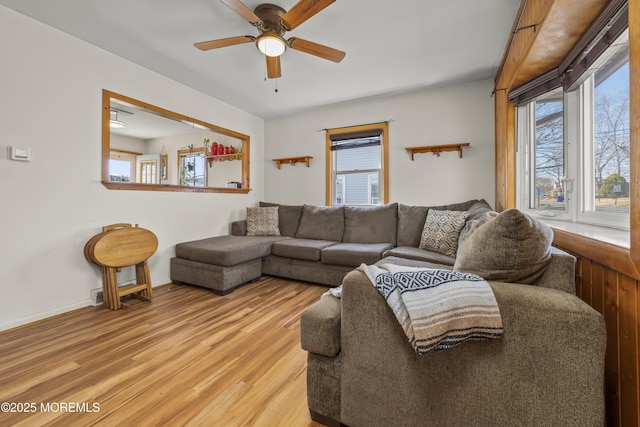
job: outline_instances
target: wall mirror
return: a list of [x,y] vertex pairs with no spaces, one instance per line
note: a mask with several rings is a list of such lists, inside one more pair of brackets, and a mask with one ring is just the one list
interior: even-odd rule
[[102,182],[108,189],[243,193],[250,191],[249,174],[249,158],[250,140],[249,136],[189,117],[112,92],[103,89],[102,116]]

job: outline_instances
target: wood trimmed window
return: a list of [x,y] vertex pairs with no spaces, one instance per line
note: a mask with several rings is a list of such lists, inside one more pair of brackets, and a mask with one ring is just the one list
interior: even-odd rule
[[326,133],[326,205],[372,205],[389,203],[388,154],[388,123],[383,122],[365,125],[328,129]]
[[141,155],[142,153],[116,149],[111,149],[109,153],[109,168],[110,172],[109,179],[110,182],[135,182],[136,172],[136,162],[137,156]]

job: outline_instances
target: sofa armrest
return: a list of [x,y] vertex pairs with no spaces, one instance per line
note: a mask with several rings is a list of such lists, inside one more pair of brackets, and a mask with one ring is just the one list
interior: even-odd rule
[[304,310],[301,315],[301,345],[303,349],[313,353],[329,357],[333,357],[337,355],[340,350],[341,306],[341,300],[328,294]]
[[[606,341],[604,318],[579,298],[566,292],[537,286],[490,282],[499,305],[504,327],[504,335],[499,339],[466,342],[456,347],[419,356],[415,353],[387,303],[362,272],[355,271],[348,274],[343,281],[341,355],[343,365],[342,380],[341,422],[347,425],[383,425],[436,425],[446,420],[447,425],[565,425],[600,426],[604,424],[604,357]],[[371,402],[385,402],[381,406]]]
[[549,288],[556,289],[567,292],[574,295],[576,294],[575,275],[575,270],[576,258],[573,256],[555,247],[551,247],[551,260],[544,273],[535,283],[534,285]]
[[240,236],[246,236],[247,234],[247,224],[246,220],[239,220],[237,221],[233,221],[231,224],[231,235]]

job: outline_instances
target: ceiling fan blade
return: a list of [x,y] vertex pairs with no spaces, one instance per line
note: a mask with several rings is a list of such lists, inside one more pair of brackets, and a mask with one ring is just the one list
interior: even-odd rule
[[282,16],[282,22],[288,30],[292,30],[334,2],[336,0],[301,0],[294,5],[291,9]]
[[195,43],[194,46],[199,49],[205,51],[213,49],[225,47],[240,44],[247,43],[255,41],[255,37],[251,36],[237,36],[233,37],[227,38]]
[[281,77],[280,57],[271,57],[265,55],[267,64],[267,78],[277,78]]
[[288,46],[293,49],[297,50],[329,60],[338,63],[342,61],[346,54],[345,52],[339,50],[306,40],[293,37],[288,40]]
[[221,0],[222,2],[247,21],[253,25],[255,25],[258,23],[262,23],[262,20],[252,11],[244,4],[239,0]]

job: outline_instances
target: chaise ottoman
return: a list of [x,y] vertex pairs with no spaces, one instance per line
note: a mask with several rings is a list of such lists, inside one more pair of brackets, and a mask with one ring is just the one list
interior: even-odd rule
[[171,261],[170,279],[175,283],[185,283],[205,287],[213,290],[217,294],[224,295],[231,292],[234,288],[259,278],[262,274],[261,262],[262,258],[271,254],[271,244],[276,241],[287,239],[289,237],[273,236],[220,236],[182,243],[176,245],[176,255]]

